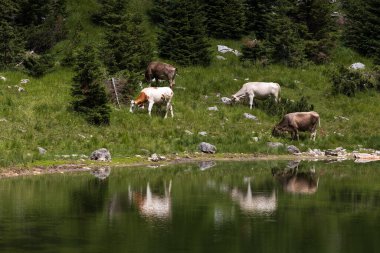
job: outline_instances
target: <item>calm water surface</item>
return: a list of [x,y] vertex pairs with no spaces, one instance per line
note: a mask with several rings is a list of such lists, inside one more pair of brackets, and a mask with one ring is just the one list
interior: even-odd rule
[[305,162],[268,161],[264,162],[217,162],[186,164],[156,168],[107,168],[103,171],[90,173],[61,174],[5,179],[0,180],[0,252],[6,252],[169,252],[267,252],[380,252],[380,163],[356,164],[350,161],[337,163],[315,162]]

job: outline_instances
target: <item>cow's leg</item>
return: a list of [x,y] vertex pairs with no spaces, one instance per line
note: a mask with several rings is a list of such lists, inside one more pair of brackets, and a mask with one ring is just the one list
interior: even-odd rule
[[170,109],[170,101],[169,101],[166,106],[166,112],[164,117],[166,120],[168,112]]
[[149,112],[149,116],[151,116],[152,106],[153,108],[154,102],[153,101],[149,101],[148,112]]
[[315,141],[316,137],[316,130],[312,132],[310,138],[311,140]]
[[251,110],[253,106],[254,94],[249,94],[249,100],[250,108]]

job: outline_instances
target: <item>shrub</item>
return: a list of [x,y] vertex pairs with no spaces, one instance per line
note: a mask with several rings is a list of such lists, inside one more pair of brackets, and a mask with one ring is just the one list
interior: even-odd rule
[[250,61],[256,64],[266,65],[269,64],[269,61],[272,49],[270,47],[265,41],[262,41],[254,39],[247,39],[243,41],[242,50],[242,55],[240,58],[241,61]]
[[273,115],[282,116],[288,113],[295,112],[306,112],[311,111],[314,109],[314,105],[309,103],[306,97],[302,96],[299,101],[295,101],[284,98],[279,101],[278,103],[272,98],[269,99],[264,101],[258,105],[258,107],[270,115]]
[[332,83],[332,93],[335,95],[339,94],[343,94],[350,97],[355,96],[355,92],[362,91],[374,88],[375,86],[374,82],[370,78],[371,75],[363,72],[359,70],[354,70],[347,68],[343,66],[339,66],[338,69],[333,72],[331,77]]
[[26,57],[23,62],[23,65],[25,69],[25,72],[34,77],[40,77],[42,76],[50,70],[51,70],[54,65],[54,59],[51,55],[47,54],[40,56],[26,56]]

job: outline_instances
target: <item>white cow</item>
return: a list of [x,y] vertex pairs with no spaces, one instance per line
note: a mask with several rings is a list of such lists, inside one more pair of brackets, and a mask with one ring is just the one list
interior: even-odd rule
[[164,184],[165,196],[160,196],[152,193],[149,183],[147,185],[145,198],[141,193],[134,193],[133,197],[141,214],[146,217],[150,218],[154,218],[167,219],[171,216],[171,190],[172,182],[170,179],[168,188],[165,182]]
[[249,99],[250,109],[252,109],[253,103],[253,99],[256,98],[261,99],[265,99],[271,96],[274,96],[276,102],[278,102],[280,90],[281,90],[280,86],[278,83],[266,82],[249,82],[244,84],[240,90],[232,96],[232,100],[234,101],[238,101],[242,98],[248,95]]
[[277,197],[274,191],[269,195],[260,193],[253,194],[251,188],[250,181],[248,184],[247,192],[245,193],[236,188],[233,188],[231,194],[232,199],[240,205],[241,210],[248,213],[269,214],[275,212],[277,208]]
[[130,112],[133,113],[134,108],[137,104],[137,106],[141,106],[145,103],[148,102],[149,104],[148,108],[149,116],[151,116],[151,112],[152,108],[155,103],[162,103],[166,102],[166,111],[165,118],[167,118],[168,110],[169,112],[170,109],[172,118],[174,115],[171,101],[174,94],[171,88],[169,87],[147,87],[149,88],[144,88],[140,93],[136,100],[131,100],[131,103]]

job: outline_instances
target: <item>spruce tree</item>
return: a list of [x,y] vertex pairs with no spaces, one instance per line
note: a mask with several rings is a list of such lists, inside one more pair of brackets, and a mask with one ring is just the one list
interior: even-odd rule
[[293,1],[289,0],[277,0],[272,9],[272,12],[267,16],[269,20],[268,25],[269,30],[267,38],[273,53],[272,57],[274,61],[283,63],[290,66],[295,66],[299,65],[304,61],[305,55],[305,45],[303,40],[300,35],[300,30],[305,30],[304,25],[294,22],[294,18],[296,15],[296,7]]
[[246,33],[253,33],[255,38],[261,40],[265,39],[269,31],[269,20],[268,16],[271,14],[274,4],[275,0],[246,0],[246,20],[245,29]]
[[2,0],[0,3],[0,58],[0,68],[5,68],[12,64],[19,62],[22,57],[22,51],[24,50],[24,46],[22,41],[22,37],[16,24],[16,17],[19,12],[19,7],[14,1],[8,0]]
[[208,34],[213,37],[218,38],[227,38],[236,39],[240,38],[243,34],[245,25],[245,10],[243,0],[204,0],[204,9],[207,17],[206,21]]
[[149,40],[142,22],[142,17],[138,14],[126,14],[114,19],[114,23],[108,23],[105,35],[106,42],[104,50],[105,57],[104,57],[106,65],[111,73],[115,73],[122,70],[126,70],[134,73],[138,73],[145,69],[148,63],[152,58],[153,54],[152,45]]
[[346,0],[343,5],[346,13],[347,21],[344,37],[346,44],[361,53],[368,56],[373,56],[377,64],[380,64],[380,1],[376,0]]
[[300,35],[305,41],[305,52],[307,58],[317,63],[322,63],[328,60],[330,54],[335,45],[336,35],[335,37],[336,24],[331,15],[332,11],[332,5],[328,1],[322,0],[300,0],[297,4],[297,14],[294,21],[299,24],[303,24],[304,30],[300,30]]
[[206,36],[206,29],[204,15],[201,4],[198,0],[176,0],[168,2],[168,8],[163,18],[163,22],[160,26],[161,30],[158,35],[158,46],[160,56],[174,61],[182,65],[209,65],[211,60],[211,53],[209,49],[210,46]]
[[102,82],[102,77],[101,64],[98,58],[94,47],[87,45],[81,50],[79,52],[76,58],[75,73],[73,80],[74,81],[71,92],[73,99],[71,103],[73,110],[83,114],[88,122],[96,125],[109,124],[110,120],[110,107],[109,107],[104,85]]
[[105,36],[104,57],[104,61],[109,70],[112,74],[122,70],[126,70],[133,73],[140,73],[147,65],[151,59],[153,54],[152,45],[147,37],[147,33],[143,24],[143,20],[140,14],[136,13],[128,13],[127,6],[127,2],[125,0],[121,1],[104,1],[103,5],[103,9],[109,11],[103,15],[103,24],[106,28]]

